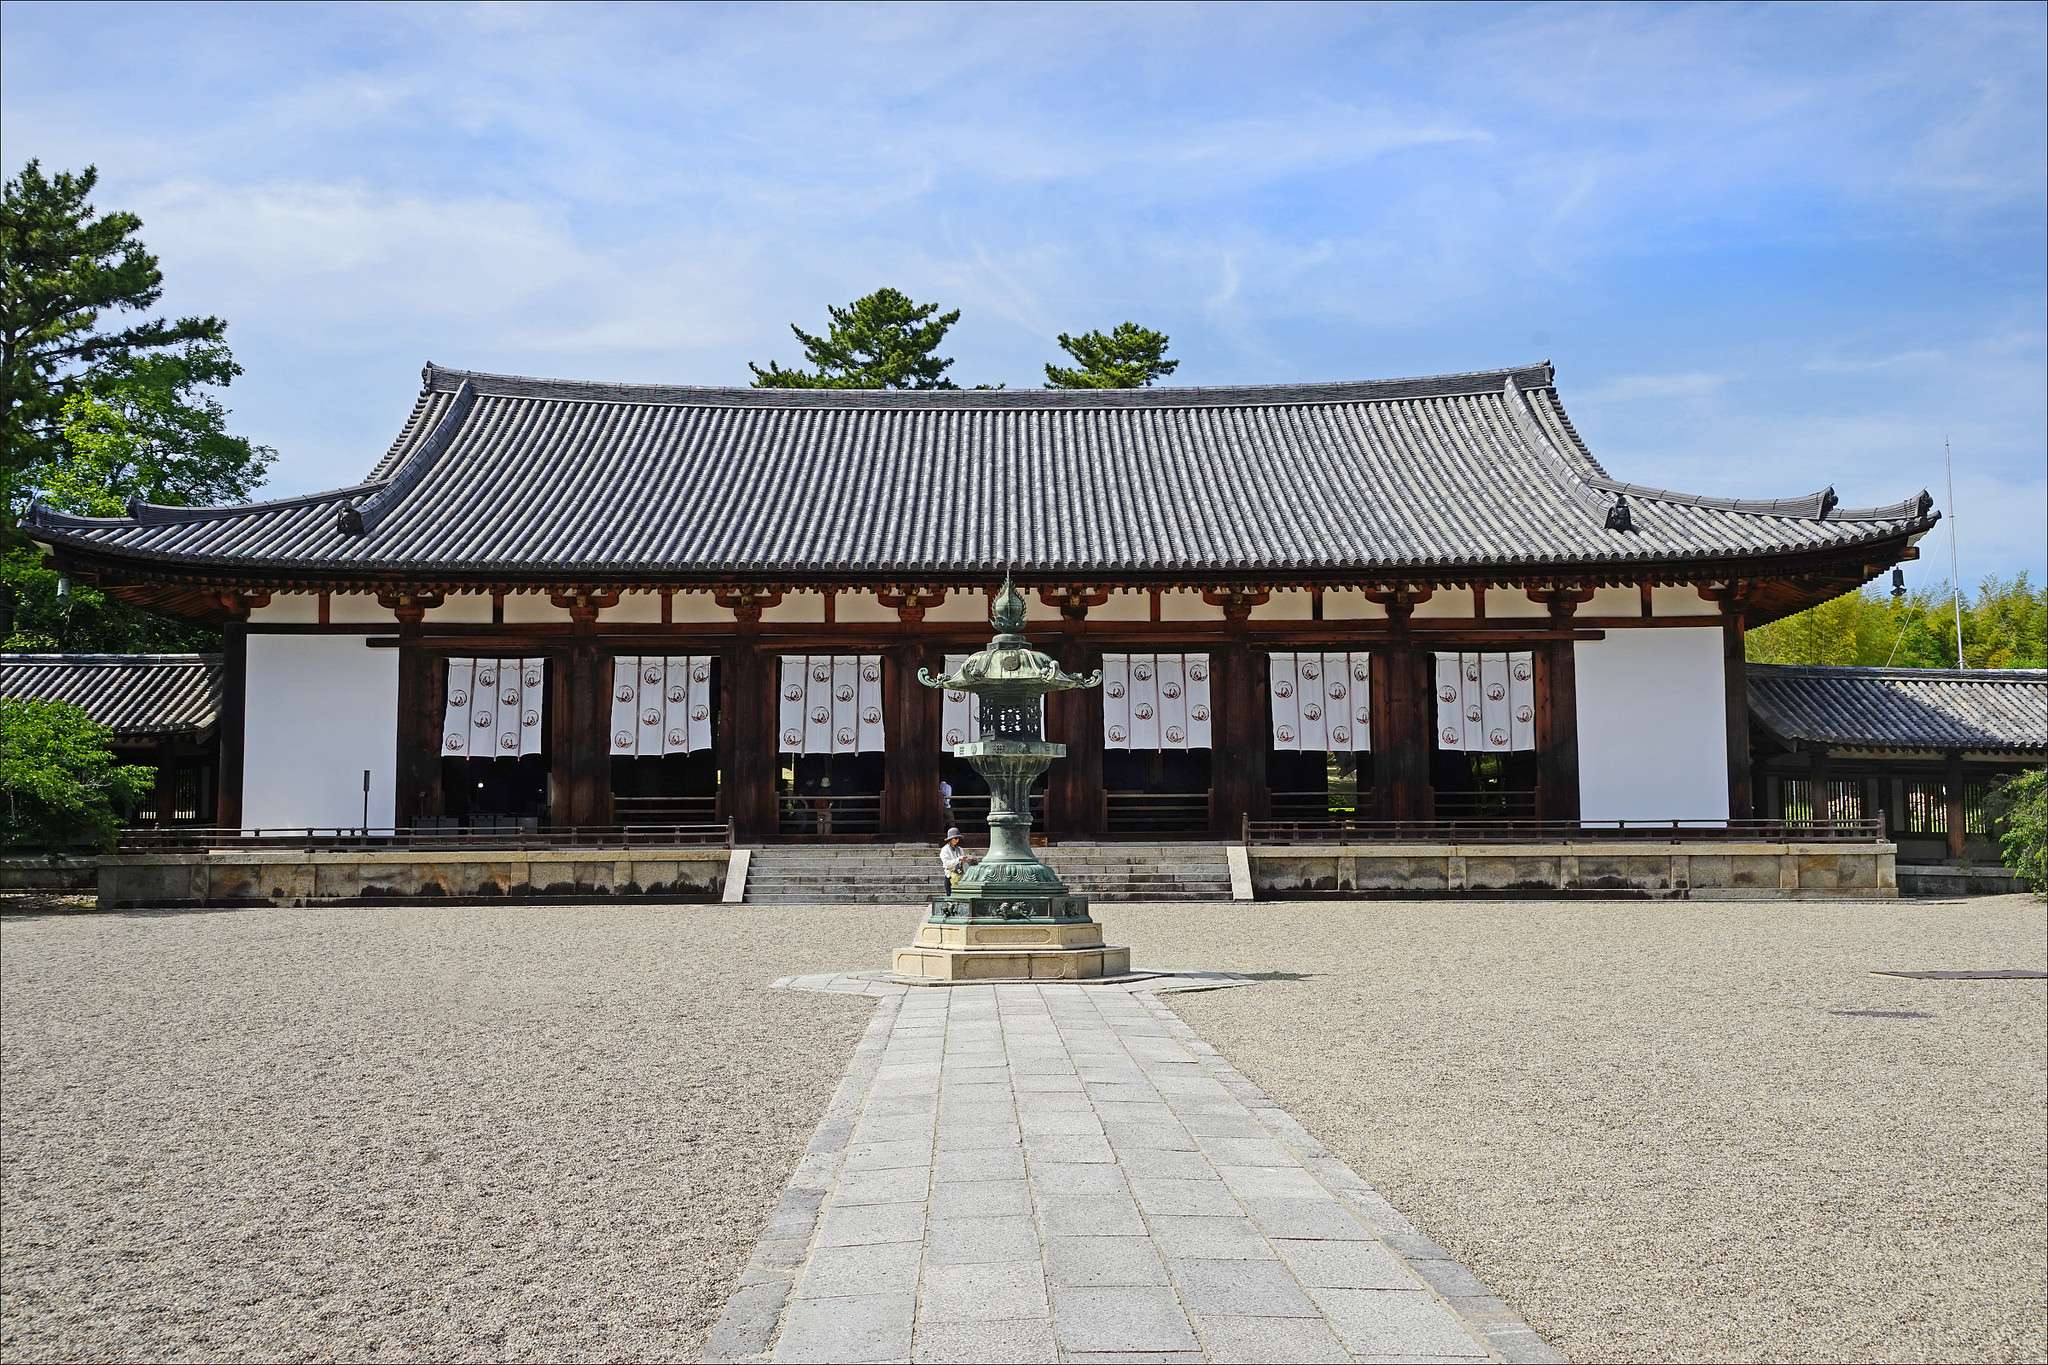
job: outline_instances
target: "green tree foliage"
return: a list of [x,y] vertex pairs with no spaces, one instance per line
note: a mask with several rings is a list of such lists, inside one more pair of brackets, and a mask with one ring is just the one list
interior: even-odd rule
[[2048,770],[2036,769],[2007,781],[1995,796],[2001,822],[2000,839],[2004,864],[2019,874],[2038,895],[2048,900]]
[[813,370],[785,369],[772,360],[766,369],[750,363],[754,388],[955,389],[959,386],[943,376],[954,361],[935,354],[949,328],[961,317],[958,309],[938,316],[938,304],[917,304],[899,290],[885,287],[842,308],[828,306],[831,324],[825,337],[814,336],[791,324]]
[[[1946,583],[1896,599],[1876,588],[1851,593],[1746,633],[1746,656],[1751,662],[1930,668],[1957,668],[1955,620],[1956,596]],[[2048,668],[2048,588],[2034,589],[2024,571],[2009,580],[1989,576],[1980,584],[1975,597],[1962,602],[1963,666],[1971,668]]]
[[95,381],[140,354],[194,342],[219,342],[226,324],[218,318],[149,319],[120,329],[102,326],[107,312],[149,310],[162,295],[162,279],[156,258],[135,238],[141,220],[126,212],[99,213],[88,200],[97,182],[96,168],[46,177],[34,159],[0,189],[0,398],[5,398],[0,428],[6,447],[0,454],[0,499],[9,528],[40,482],[42,471],[67,459],[71,448],[65,438],[65,406],[75,394],[98,391]]
[[71,703],[29,698],[0,698],[0,843],[13,850],[31,846],[54,852],[83,842],[110,849],[121,819],[116,806],[130,806],[144,797],[156,779],[153,767],[117,764],[111,749],[112,731]]
[[88,584],[73,581],[61,595],[58,573],[43,566],[41,553],[31,546],[0,550],[0,593],[12,593],[12,617],[0,649],[8,652],[167,653],[219,651],[221,634],[111,598]]
[[1063,333],[1056,338],[1061,348],[1078,364],[1075,368],[1046,364],[1047,389],[1115,389],[1147,387],[1176,370],[1179,362],[1164,359],[1170,339],[1167,334],[1146,329],[1128,321],[1118,324],[1109,335],[1095,330],[1076,338]]

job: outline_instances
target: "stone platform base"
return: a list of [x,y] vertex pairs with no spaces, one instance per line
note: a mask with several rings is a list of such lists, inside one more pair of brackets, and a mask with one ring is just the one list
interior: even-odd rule
[[276,905],[286,906],[429,903],[452,901],[715,900],[722,889],[730,855],[724,848],[634,848],[630,850],[577,849],[331,850],[218,850],[202,852],[102,856],[98,868],[99,908]]
[[1663,843],[1647,840],[1546,844],[1396,844],[1253,846],[1248,850],[1252,881],[1259,899],[1323,896],[1409,898],[1450,895],[1480,898],[1497,895],[1617,895],[1650,898],[1739,899],[1891,899],[1900,894],[1895,845],[1889,843],[1685,841]]
[[1131,976],[1129,948],[1100,945],[1100,926],[1089,925],[1096,932],[1097,946],[1064,948],[944,948],[915,945],[894,950],[892,965],[897,980],[917,984],[987,983],[1106,979]]

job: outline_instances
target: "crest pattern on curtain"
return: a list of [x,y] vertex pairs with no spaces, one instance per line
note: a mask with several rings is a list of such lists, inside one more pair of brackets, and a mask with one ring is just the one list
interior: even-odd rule
[[880,655],[815,655],[811,656],[783,656],[779,694],[779,752],[821,754],[881,751],[885,748],[882,705],[882,660]]
[[1211,747],[1210,660],[1207,654],[1104,654],[1103,663],[1104,740],[1106,748],[1132,750],[1198,749]]
[[1438,747],[1447,751],[1484,752],[1529,752],[1535,750],[1533,659],[1532,653],[1441,653],[1437,654],[1436,714]]
[[621,757],[657,756],[700,751],[712,747],[711,656],[615,656],[611,717],[611,754]]
[[540,754],[546,663],[545,658],[450,658],[441,754],[451,758],[516,758]]
[[1269,655],[1269,690],[1273,749],[1315,752],[1370,752],[1370,665],[1367,653],[1274,653]]

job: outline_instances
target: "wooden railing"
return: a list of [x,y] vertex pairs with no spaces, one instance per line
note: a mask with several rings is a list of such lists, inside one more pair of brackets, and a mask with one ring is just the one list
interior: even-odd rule
[[[959,828],[967,835],[986,834],[987,820],[992,798],[986,794],[955,794],[951,799],[950,813],[943,814],[948,824]],[[1034,792],[1030,797],[1030,809],[1035,829],[1043,830],[1045,797],[1043,792]]]
[[1476,820],[1256,821],[1245,819],[1241,836],[1247,844],[1285,845],[1390,842],[1439,843],[1570,843],[1632,841],[1681,843],[1698,841],[1815,842],[1882,842],[1885,835],[1880,820],[1813,821],[1755,820],[1586,821]]
[[1207,830],[1210,820],[1210,798],[1208,792],[1160,793],[1110,791],[1105,793],[1105,829],[1110,833],[1186,833]]
[[1432,790],[1430,795],[1432,818],[1444,820],[1533,820],[1537,817],[1536,794],[1532,791],[1450,791],[1440,792]]
[[716,822],[717,796],[658,796],[652,797],[614,796],[613,801],[615,822],[622,826],[660,825],[665,826]]
[[734,846],[731,822],[656,826],[594,826],[541,828],[513,817],[514,823],[492,827],[474,823],[468,828],[446,828],[437,821],[408,829],[346,827],[228,828],[187,826],[123,831],[118,839],[117,852],[137,854],[229,850],[296,850],[371,851],[610,848],[684,846]]
[[1268,798],[1271,818],[1276,820],[1372,819],[1378,817],[1378,794],[1369,789],[1356,794],[1354,805],[1348,809],[1332,803],[1345,799],[1330,791],[1292,792],[1270,791]]
[[782,794],[778,801],[778,834],[823,837],[838,835],[873,835],[880,831],[881,795]]

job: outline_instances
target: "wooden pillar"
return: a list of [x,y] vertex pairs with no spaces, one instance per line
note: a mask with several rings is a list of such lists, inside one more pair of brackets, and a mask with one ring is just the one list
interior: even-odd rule
[[167,738],[159,741],[156,747],[156,777],[154,787],[154,798],[156,814],[156,827],[165,828],[173,824],[176,792],[176,761],[178,745],[175,740]]
[[1379,819],[1416,821],[1428,818],[1433,710],[1433,659],[1410,640],[1398,639],[1388,647],[1372,650],[1372,739]]
[[572,631],[565,656],[556,655],[560,677],[554,701],[551,771],[554,787],[552,823],[559,827],[603,826],[613,823],[609,739],[611,673],[595,628],[602,609],[617,604],[617,593],[576,592],[551,594],[551,601],[571,613]]
[[1264,732],[1261,689],[1253,651],[1247,643],[1237,638],[1211,655],[1212,746],[1211,755],[1211,832],[1234,837],[1241,832],[1245,818],[1262,819],[1267,813],[1266,769],[1267,737]]
[[935,669],[944,661],[921,642],[908,641],[883,650],[883,697],[885,716],[885,772],[880,832],[908,840],[935,840],[945,827],[939,793],[940,693],[917,680],[919,669]]
[[1825,788],[1829,780],[1829,750],[1825,744],[1816,744],[1807,750],[1810,803],[1813,820],[1818,821],[1829,818]]
[[1724,723],[1726,732],[1728,819],[1747,820],[1754,818],[1755,810],[1750,743],[1750,721],[1747,691],[1744,603],[1739,600],[1723,600],[1722,607],[1724,690]]
[[409,828],[416,817],[441,814],[441,781],[439,743],[439,702],[443,700],[435,688],[436,658],[420,647],[418,623],[401,623],[398,668],[394,817],[396,828]]
[[739,841],[757,842],[777,832],[775,779],[779,752],[776,722],[774,659],[761,650],[755,624],[741,623],[741,637],[729,657],[723,702],[725,721],[720,737],[725,748],[721,756],[725,810]]
[[1953,750],[1945,753],[1944,783],[1946,800],[1947,852],[1949,859],[1959,861],[1964,857],[1967,834],[1965,802],[1965,782],[1962,751]]
[[[1050,774],[1046,803],[1046,831],[1056,835],[1091,835],[1103,832],[1106,813],[1103,796],[1103,735],[1102,690],[1098,687],[1049,694],[1046,700],[1046,739],[1067,745],[1067,757],[1055,762]],[[1072,634],[1059,644],[1057,657],[1063,671],[1084,676],[1100,668],[1100,655]]]
[[243,822],[243,787],[247,698],[247,628],[245,611],[241,619],[232,620],[223,627],[223,692],[219,726],[219,770],[216,783],[215,824],[225,828],[239,828]]
[[1574,641],[1567,640],[1546,642],[1536,650],[1539,671],[1537,695],[1538,818],[1547,821],[1577,821],[1581,816],[1581,804],[1576,695],[1576,661]]

